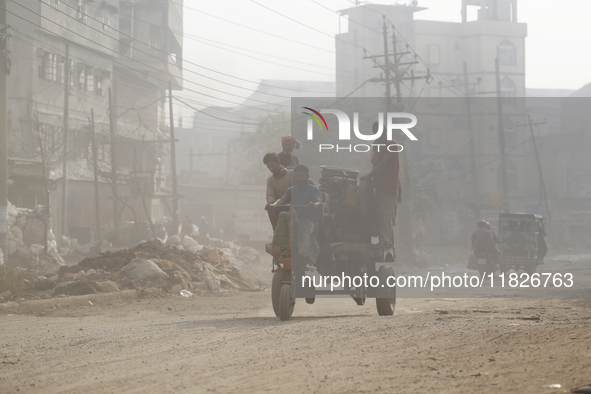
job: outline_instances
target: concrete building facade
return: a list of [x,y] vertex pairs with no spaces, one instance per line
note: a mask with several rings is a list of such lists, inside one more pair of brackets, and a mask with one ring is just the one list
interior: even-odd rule
[[[165,91],[169,81],[175,90],[182,89],[182,38],[178,32],[182,31],[182,2],[170,0],[129,2],[113,0],[99,2],[84,0],[25,0],[17,2],[8,2],[9,48],[11,71],[8,77],[9,173],[9,200],[17,205],[32,208],[37,204],[48,204],[43,185],[43,178],[50,181],[54,234],[60,239],[62,200],[66,202],[66,234],[74,236],[79,229],[86,231],[96,223],[92,186],[93,170],[89,117],[93,110],[98,159],[101,224],[111,224],[113,216],[113,191],[110,185],[111,157],[112,153],[109,96],[110,91],[114,115],[114,153],[117,165],[119,194],[130,208],[120,210],[121,220],[146,220],[151,216],[163,215],[158,198],[149,197],[151,209],[146,212],[136,192],[136,172],[148,172],[154,183],[150,194],[158,194],[159,186],[166,187],[166,151],[158,140],[168,141],[165,114]],[[64,113],[66,91],[68,91],[67,196],[62,196]],[[147,29],[130,29],[131,19],[154,27]],[[45,177],[41,170],[41,151],[45,157],[46,166]],[[136,52],[126,53],[126,41]]]

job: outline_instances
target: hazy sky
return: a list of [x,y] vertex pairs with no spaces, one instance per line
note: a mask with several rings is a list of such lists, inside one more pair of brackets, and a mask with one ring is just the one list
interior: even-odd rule
[[[184,59],[203,67],[185,63],[185,91],[181,94],[203,105],[233,106],[247,97],[261,79],[318,80],[334,81],[335,45],[334,34],[339,32],[339,17],[334,11],[353,6],[354,0],[299,0],[295,1],[259,0],[235,0],[207,1],[185,0],[184,21]],[[526,87],[533,88],[578,89],[591,81],[591,55],[587,52],[591,45],[591,0],[518,0],[518,21],[528,23],[528,36],[526,40]],[[461,0],[418,0],[419,5],[430,9],[415,14],[415,19],[460,22]],[[267,7],[301,23],[294,22],[262,6]],[[396,2],[372,1],[381,4],[395,4]],[[191,111],[186,110],[182,116],[191,116]],[[208,97],[191,91],[191,89],[213,97]],[[231,23],[214,17],[220,17],[236,23]],[[401,5],[411,0],[400,0]],[[208,88],[219,89],[222,93]],[[216,71],[209,71],[202,66]]]

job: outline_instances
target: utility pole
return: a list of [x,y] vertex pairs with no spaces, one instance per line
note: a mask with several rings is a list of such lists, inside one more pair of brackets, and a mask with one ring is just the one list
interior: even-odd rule
[[100,214],[99,193],[98,174],[97,151],[96,138],[95,134],[94,119],[94,110],[92,107],[91,110],[90,127],[91,131],[92,153],[93,158],[94,178],[95,200],[96,229],[96,239],[100,241],[101,237],[100,232]]
[[396,94],[397,102],[399,105],[402,101],[401,88],[400,84],[401,80],[405,75],[401,75],[400,68],[400,57],[398,53],[398,47],[397,49],[398,42],[395,29],[393,29],[392,35],[394,62],[394,70],[393,68]]
[[173,222],[174,226],[173,235],[177,235],[179,222],[178,215],[178,200],[177,183],[176,160],[175,138],[174,129],[174,123],[172,93],[171,83],[169,81],[169,105],[170,127],[171,153],[171,162],[172,182],[173,204]]
[[7,235],[7,208],[8,204],[7,193],[8,180],[7,159],[7,66],[8,61],[7,52],[7,41],[6,4],[6,0],[0,0],[0,96],[0,248],[2,249],[4,262],[8,260]]
[[468,133],[470,157],[471,180],[472,192],[472,198],[475,205],[474,212],[476,221],[479,221],[481,214],[479,205],[479,198],[478,187],[475,152],[475,134],[473,128],[470,95],[470,91],[468,81],[468,73],[467,64],[465,61],[463,64],[465,87],[465,94],[468,129]]
[[533,123],[530,116],[529,112],[527,113],[528,119],[528,127],[531,134],[533,148],[535,153],[538,170],[540,178],[540,188],[541,186],[543,196],[548,218],[548,223],[552,228],[552,221],[551,212],[549,207],[546,189],[543,174],[538,152],[533,128],[534,125],[543,124],[547,123],[545,121],[540,123]]
[[111,184],[113,196],[113,216],[114,236],[116,240],[119,238],[119,218],[117,178],[116,153],[115,132],[116,134],[116,120],[115,107],[113,104],[112,91],[110,87],[108,90],[109,106],[110,143],[111,173]]
[[510,213],[509,195],[507,179],[507,171],[506,152],[505,137],[503,121],[503,113],[500,80],[500,75],[498,58],[495,58],[495,70],[497,94],[498,118],[498,133],[500,149],[501,171],[501,179],[503,198],[504,201],[503,208],[504,213]]
[[63,177],[61,207],[61,222],[60,231],[62,236],[67,235],[67,224],[66,226],[67,214],[66,210],[67,204],[67,162],[69,130],[69,99],[70,77],[69,45],[66,42],[65,53],[64,82],[64,99],[63,122],[63,140],[62,169]]
[[[391,104],[390,69],[391,71],[388,49],[388,31],[386,21],[386,17],[387,16],[383,15],[383,34],[384,56],[384,63],[385,79],[386,87],[385,114],[391,109]],[[397,86],[397,98],[399,95],[399,83]],[[396,63],[396,46],[394,46],[395,61]]]

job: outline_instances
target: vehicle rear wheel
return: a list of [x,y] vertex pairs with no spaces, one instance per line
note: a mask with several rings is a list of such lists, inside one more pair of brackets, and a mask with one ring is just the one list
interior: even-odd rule
[[291,284],[284,283],[281,287],[279,301],[279,318],[283,321],[289,320],[291,318],[294,308],[295,303],[295,299],[291,297]]
[[280,292],[281,292],[283,272],[274,272],[273,274],[271,291],[272,303],[273,309],[276,316],[279,317]]
[[394,271],[392,267],[388,266],[381,266],[378,272],[378,276],[380,280],[380,286],[385,286],[378,288],[377,292],[376,305],[378,313],[381,316],[393,315],[395,309],[396,299],[396,287],[387,287],[387,280],[389,276],[394,276]]

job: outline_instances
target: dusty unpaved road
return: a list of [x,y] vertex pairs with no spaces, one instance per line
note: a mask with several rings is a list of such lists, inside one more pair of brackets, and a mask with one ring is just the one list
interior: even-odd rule
[[[394,317],[378,317],[373,299],[360,308],[350,299],[319,299],[312,307],[298,300],[292,321],[282,322],[272,314],[269,291],[192,299],[180,298],[148,299],[108,306],[89,305],[71,310],[59,309],[42,316],[0,315],[0,393],[174,392],[201,393],[316,392],[321,393],[374,392],[397,393],[422,392],[460,393],[488,392],[547,393],[569,392],[570,388],[591,383],[591,300],[399,299]],[[543,388],[552,384],[561,384],[561,389]]]

